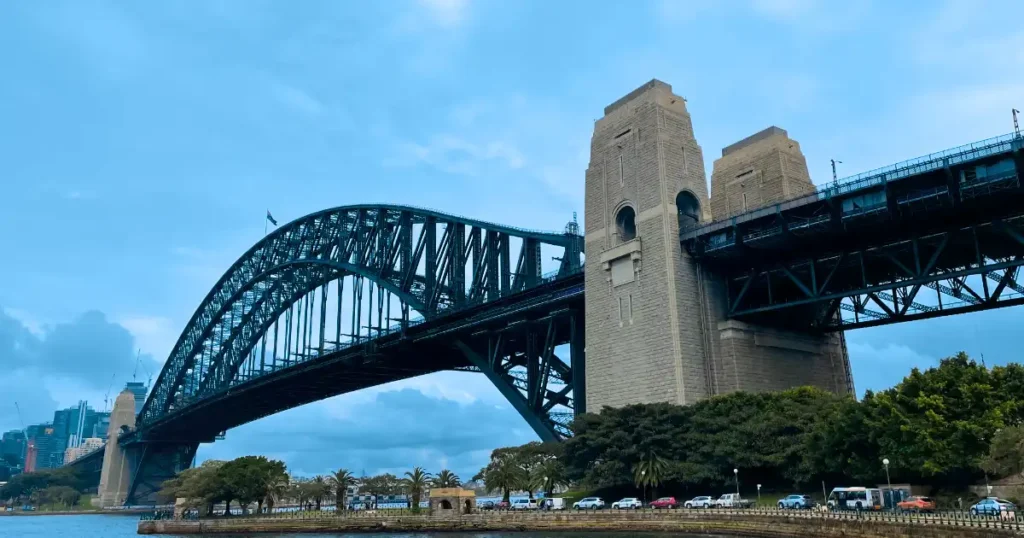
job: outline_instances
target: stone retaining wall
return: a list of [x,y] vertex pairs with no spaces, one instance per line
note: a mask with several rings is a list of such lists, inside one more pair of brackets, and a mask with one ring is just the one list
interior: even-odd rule
[[896,538],[993,538],[1024,536],[1018,531],[994,528],[975,528],[935,524],[889,522],[865,519],[841,519],[824,517],[702,512],[684,513],[675,512],[649,513],[495,513],[466,515],[454,517],[420,516],[327,516],[318,518],[266,517],[247,517],[201,520],[171,520],[139,521],[138,534],[179,534],[278,533],[352,533],[375,532],[413,533],[422,532],[571,531],[626,531],[671,532],[677,534],[721,534],[757,538],[829,538],[833,537]]

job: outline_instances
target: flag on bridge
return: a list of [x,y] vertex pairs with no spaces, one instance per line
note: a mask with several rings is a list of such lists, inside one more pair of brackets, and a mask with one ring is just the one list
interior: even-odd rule
[[267,210],[266,218],[269,222],[275,226],[279,225],[278,224],[278,223],[273,217],[269,210]]

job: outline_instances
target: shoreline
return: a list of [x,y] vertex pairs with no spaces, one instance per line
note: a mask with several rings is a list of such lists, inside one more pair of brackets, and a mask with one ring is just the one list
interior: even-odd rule
[[339,516],[310,517],[262,516],[189,520],[145,520],[139,522],[138,533],[188,535],[204,534],[405,533],[492,532],[662,532],[686,535],[724,535],[755,538],[847,538],[855,536],[865,538],[1004,538],[1024,536],[1024,528],[1015,521],[1001,522],[997,520],[946,520],[922,517],[870,517],[854,514],[831,515],[803,513],[664,511],[645,513],[581,513],[565,512],[478,514],[463,515]]
[[12,517],[54,516],[53,515],[65,516],[76,515],[140,515],[152,512],[152,509],[135,509],[115,510],[89,509],[87,510],[46,511],[0,511],[0,518],[5,516]]

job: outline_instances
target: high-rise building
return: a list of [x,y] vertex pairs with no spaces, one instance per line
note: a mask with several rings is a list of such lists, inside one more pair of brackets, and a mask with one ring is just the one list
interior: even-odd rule
[[53,424],[40,424],[30,426],[26,429],[27,443],[24,470],[29,472],[60,467],[62,463],[64,447],[56,435]]
[[76,406],[54,412],[53,426],[60,460],[63,464],[63,455],[68,448],[75,448],[81,445],[84,439],[91,438],[99,438],[104,439],[106,435],[106,426],[109,422],[109,413],[95,411],[83,400]]
[[64,465],[68,464],[85,455],[103,446],[104,442],[103,439],[92,437],[84,439],[77,447],[70,447],[65,450],[64,457]]
[[140,413],[145,402],[148,391],[146,384],[132,381],[133,382],[127,382],[125,389],[133,393],[135,400],[135,414],[137,415]]
[[26,446],[26,440],[25,433],[20,430],[13,430],[4,433],[0,441],[0,475],[7,477],[0,480],[4,480],[8,479],[12,476],[21,472],[24,466],[24,462]]

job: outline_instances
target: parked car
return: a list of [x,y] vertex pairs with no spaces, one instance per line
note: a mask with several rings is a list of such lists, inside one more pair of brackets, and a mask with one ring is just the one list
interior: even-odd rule
[[697,496],[692,499],[685,502],[684,507],[689,509],[700,508],[713,508],[715,504],[715,500],[709,496]]
[[722,494],[715,502],[715,506],[718,508],[748,508],[753,505],[753,501],[742,499],[738,494],[732,493]]
[[573,508],[577,510],[588,509],[593,509],[597,510],[605,508],[605,502],[599,497],[586,497],[573,504]]
[[480,510],[494,510],[496,505],[495,501],[482,501],[477,504],[477,508]]
[[639,509],[643,507],[643,503],[637,498],[624,498],[619,500],[612,503],[611,506],[612,509]]
[[517,499],[512,502],[510,509],[513,510],[537,510],[538,506],[537,501],[533,499]]
[[969,508],[972,515],[999,515],[1006,512],[1015,511],[1016,507],[1012,502],[994,497],[989,497],[982,500]]
[[495,502],[494,509],[497,510],[509,510],[511,507],[511,503],[508,501],[500,501],[496,503]]
[[675,497],[662,497],[650,503],[650,507],[654,509],[674,509],[679,507],[679,504]]
[[565,510],[566,506],[565,499],[558,497],[554,497],[550,498],[546,498],[541,501],[540,504],[541,509],[548,510]]
[[777,505],[779,509],[811,509],[814,505],[814,503],[810,496],[797,494],[793,494],[778,500]]
[[936,509],[936,504],[934,500],[928,497],[920,496],[912,496],[897,503],[897,508],[902,511],[923,512],[934,512]]

